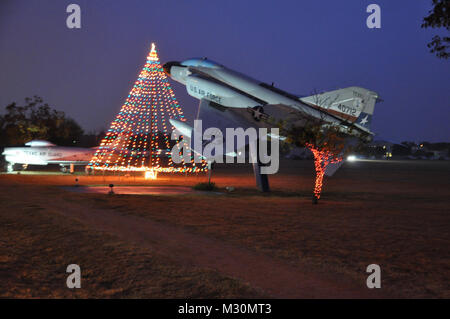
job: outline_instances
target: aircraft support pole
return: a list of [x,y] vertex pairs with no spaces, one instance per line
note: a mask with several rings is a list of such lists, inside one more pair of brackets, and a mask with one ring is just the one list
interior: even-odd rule
[[208,184],[211,184],[211,177],[213,164],[212,161],[208,161],[207,163],[208,173]]
[[257,188],[262,192],[270,192],[269,182],[267,174],[262,174],[261,171],[261,164],[258,160],[257,162],[253,163],[253,169],[256,181]]

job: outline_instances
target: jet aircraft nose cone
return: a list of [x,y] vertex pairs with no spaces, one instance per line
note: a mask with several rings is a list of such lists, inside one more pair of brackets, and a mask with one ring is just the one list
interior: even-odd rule
[[181,66],[180,62],[175,61],[172,61],[168,62],[163,65],[163,69],[165,73],[169,76],[170,76],[170,71],[172,66]]

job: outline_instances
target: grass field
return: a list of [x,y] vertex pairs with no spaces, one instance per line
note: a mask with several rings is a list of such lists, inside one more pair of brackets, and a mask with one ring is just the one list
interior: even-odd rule
[[[255,190],[251,166],[218,166],[211,177],[223,194],[198,194],[158,196],[89,194],[68,192],[59,186],[74,185],[75,176],[54,174],[44,175],[40,174],[0,175],[0,297],[112,297],[117,298],[140,297],[162,298],[279,297],[276,293],[258,285],[250,276],[233,276],[217,267],[206,266],[193,260],[183,261],[177,255],[165,246],[158,251],[142,243],[87,223],[83,218],[73,218],[60,207],[74,208],[93,213],[99,210],[171,227],[176,242],[177,232],[203,239],[210,245],[226,245],[293,269],[339,284],[365,289],[367,264],[380,264],[382,271],[382,285],[379,296],[409,298],[450,298],[449,280],[450,262],[450,162],[392,161],[363,161],[344,164],[334,177],[326,179],[324,193],[318,205],[312,205],[313,166],[310,161],[286,161],[277,175],[270,177],[272,193],[262,194]],[[156,181],[146,181],[140,178],[119,176],[77,176],[80,185],[165,185],[192,186],[207,179],[205,174],[197,176],[160,176]],[[65,288],[65,267],[71,263],[81,264],[84,287],[75,291]],[[223,189],[231,185],[236,189],[229,193]],[[329,290],[329,297],[335,296],[335,292]]]

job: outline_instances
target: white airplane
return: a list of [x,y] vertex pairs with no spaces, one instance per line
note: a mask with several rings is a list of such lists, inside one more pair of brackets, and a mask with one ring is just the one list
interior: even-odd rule
[[328,123],[341,125],[343,130],[351,128],[352,134],[365,135],[369,139],[373,134],[370,130],[370,126],[375,104],[378,98],[378,93],[356,86],[317,94],[305,97],[300,97],[286,92],[273,86],[251,78],[205,58],[195,58],[180,62],[167,62],[163,67],[165,72],[174,80],[186,86],[188,94],[201,100],[199,118],[205,109],[222,107],[221,111],[240,114],[233,117],[238,123],[242,121],[243,116],[250,126],[263,126],[269,117],[276,119],[284,118],[298,111],[304,118],[315,119]]
[[[378,99],[378,94],[364,88],[354,86],[304,97],[300,97],[227,68],[222,65],[205,58],[194,58],[181,62],[169,62],[163,65],[164,71],[174,80],[186,86],[188,94],[200,100],[197,118],[202,120],[204,128],[215,127],[224,131],[228,127],[271,127],[274,122],[278,120],[291,121],[297,125],[301,125],[309,121],[319,121],[325,125],[335,124],[345,133],[358,136],[370,141],[373,136],[370,127],[375,104]],[[170,120],[171,124],[179,131],[189,137],[194,133],[193,128],[183,122],[175,120]],[[257,176],[257,169],[254,164],[255,174]],[[193,149],[196,153],[202,151]]]
[[7,163],[7,172],[14,172],[14,164],[22,164],[22,168],[26,169],[28,165],[38,165],[59,164],[63,173],[68,172],[67,166],[69,166],[72,172],[74,165],[87,165],[95,152],[95,148],[64,147],[53,144],[47,141],[39,140],[34,140],[25,144],[25,147],[6,147],[3,152],[3,154]]

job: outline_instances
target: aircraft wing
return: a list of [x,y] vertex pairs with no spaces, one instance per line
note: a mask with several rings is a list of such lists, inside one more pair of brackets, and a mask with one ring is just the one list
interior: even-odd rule
[[[201,98],[199,105],[197,116],[197,120],[202,120],[202,126],[206,129],[212,127],[219,128],[224,134],[227,128],[232,128],[239,127],[248,128],[250,123],[245,117],[241,117],[238,111],[243,109],[236,109],[225,107],[213,102]],[[244,111],[244,115],[246,114]]]
[[[299,117],[299,110],[293,108],[282,104],[273,105],[269,104],[252,108],[235,108],[225,107],[214,102],[201,98],[197,115],[197,120],[202,120],[202,127],[200,131],[196,132],[193,127],[189,127],[184,123],[171,120],[172,124],[181,131],[184,131],[183,136],[193,139],[197,133],[202,135],[208,128],[217,128],[222,132],[224,144],[226,141],[226,128],[242,128],[245,130],[251,127],[256,128],[269,128],[277,127],[277,122],[281,120],[287,121],[293,124],[300,125],[305,121],[313,119],[310,115],[301,113]],[[243,148],[251,142],[248,137],[242,145],[237,144],[239,141],[235,140],[235,148],[234,153]],[[192,149],[199,154],[201,154],[200,144],[196,150],[194,143],[191,143]],[[272,138],[278,138],[283,139],[283,137],[278,137],[271,135]],[[224,154],[216,154],[216,156],[221,156]],[[210,143],[207,140],[204,144]]]
[[[272,127],[276,127],[276,123],[282,120],[285,121],[294,123],[295,122],[300,122],[310,117],[306,114],[302,114],[302,116],[299,116],[299,111],[289,106],[281,104],[267,104],[262,106],[243,108],[231,108],[230,112],[244,119],[249,127],[264,127],[268,128]],[[301,123],[295,123],[300,125]]]
[[[250,113],[244,112],[243,117],[239,110],[243,111],[243,109],[237,109],[224,107],[208,100],[202,99],[200,102],[197,116],[197,120],[202,120],[202,127],[201,131],[194,130],[193,133],[194,139],[196,134],[202,134],[209,128],[216,128],[221,131],[223,139],[223,145],[226,145],[226,132],[227,128],[242,128],[245,130],[250,127],[258,127],[252,123]],[[237,140],[235,140],[233,151],[227,150],[223,147],[219,147],[215,150],[214,157],[223,157],[225,154],[233,156],[241,150],[245,148],[245,146],[255,139],[246,138],[244,143]],[[207,140],[206,143],[210,143]],[[198,151],[195,148],[194,151]]]
[[293,109],[292,107],[281,104],[267,104],[263,106],[240,108],[225,107],[214,102],[202,99],[199,106],[199,110],[197,115],[197,119],[201,119],[205,127],[218,127],[225,133],[225,128],[241,127],[245,129],[250,127],[259,128],[268,128],[277,127],[277,122],[281,120],[301,125],[304,121],[314,118],[309,115],[300,111],[301,115],[299,117],[299,110]]
[[[203,141],[202,137],[205,131],[210,128],[216,128],[220,130],[223,135],[223,143],[226,144],[226,129],[239,127],[245,130],[250,127],[259,128],[263,127],[268,128],[276,127],[276,120],[282,120],[289,121],[292,123],[306,121],[313,119],[307,114],[303,114],[299,117],[299,111],[287,106],[281,104],[275,105],[264,105],[264,110],[260,110],[253,108],[231,108],[222,106],[208,100],[202,99],[199,104],[197,119],[202,120],[202,128],[197,130],[189,126],[184,122],[170,120],[171,124],[175,126],[184,138],[189,139],[192,150],[198,154],[202,155],[203,147],[212,141]],[[217,148],[214,157],[220,157],[226,155],[231,156],[235,156],[239,151],[244,149],[252,141],[248,136],[243,143],[239,144],[239,141],[235,140],[233,149],[234,155],[220,147]],[[328,176],[332,176],[338,169],[342,165],[343,161],[339,163],[329,165],[325,173]],[[199,139],[204,143],[201,145],[197,145],[198,149],[193,141],[197,134],[202,135]],[[283,137],[278,138],[283,139]]]
[[[240,127],[265,127],[267,128],[276,127],[278,122],[288,123],[295,126],[304,126],[309,121],[317,121],[316,117],[306,111],[282,104],[268,104],[261,106],[242,108],[227,108],[219,105],[211,101],[209,105],[219,110],[223,109],[222,114],[226,115],[228,118],[232,118],[237,122],[243,122]],[[343,132],[349,132],[352,128],[358,132],[359,134],[371,136],[373,134],[370,130],[355,123],[349,123],[344,120],[336,118],[337,122],[341,122],[341,127]],[[321,111],[334,118],[335,116],[325,111]],[[357,132],[353,132],[352,135],[353,135]],[[205,106],[203,109],[207,109]]]
[[[211,128],[219,129],[223,139],[223,145],[226,145],[226,136],[227,128],[233,129],[237,128],[241,128],[245,130],[251,127],[258,129],[260,127],[270,128],[275,126],[275,124],[270,124],[268,114],[263,114],[259,117],[255,118],[251,109],[244,109],[224,107],[208,100],[202,99],[199,104],[196,120],[202,120],[202,127],[192,128],[185,123],[174,120],[169,121],[186,139],[190,139],[191,149],[198,154],[202,154],[203,147],[212,141],[204,141],[202,138],[205,131]],[[220,157],[225,155],[234,156],[241,150],[245,149],[246,145],[254,141],[257,137],[246,136],[245,140],[240,140],[235,138],[233,151],[227,150],[222,147],[215,149],[214,157]],[[202,141],[204,145],[195,145],[196,135],[201,135],[197,139]],[[211,140],[215,140],[216,136],[210,129],[210,132],[215,136]]]
[[342,165],[345,161],[343,160],[341,161],[336,163],[332,163],[328,164],[328,165],[325,170],[325,175],[330,177],[334,175],[336,172]]

